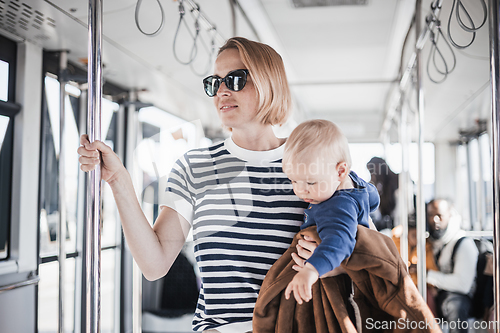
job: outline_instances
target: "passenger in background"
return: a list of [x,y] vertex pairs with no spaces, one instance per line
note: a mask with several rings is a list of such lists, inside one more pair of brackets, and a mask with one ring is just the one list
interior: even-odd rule
[[385,160],[379,157],[373,157],[366,165],[371,175],[371,183],[373,183],[379,192],[380,198],[380,205],[378,211],[371,215],[373,221],[378,230],[381,231],[385,229],[391,229],[397,224],[394,223],[395,217],[395,210],[397,202],[396,195],[396,191],[398,188],[398,175],[392,171]]
[[[415,213],[413,213],[408,216],[408,270],[415,285],[418,286],[417,277],[417,265],[418,261],[416,244],[417,246],[416,217]],[[434,259],[432,243],[427,238],[426,243],[426,270],[440,271],[439,270]],[[428,284],[427,289],[427,302],[429,307],[435,315],[437,314],[435,306],[434,297],[436,295],[436,291],[434,287]],[[392,229],[392,238],[395,243],[398,250],[401,254],[400,239],[402,235],[403,229],[402,225],[399,225]]]
[[[474,290],[474,283],[476,276],[476,270],[478,251],[473,239],[465,236],[465,231],[461,229],[461,218],[449,201],[442,199],[434,199],[427,204],[427,217],[430,235],[433,245],[433,250],[439,271],[428,271],[427,283],[437,287],[437,295],[435,299],[438,316],[449,322],[468,321],[471,304],[471,296]],[[460,325],[450,325],[450,333],[459,332],[468,332]],[[455,245],[460,238],[464,238],[453,255]]]

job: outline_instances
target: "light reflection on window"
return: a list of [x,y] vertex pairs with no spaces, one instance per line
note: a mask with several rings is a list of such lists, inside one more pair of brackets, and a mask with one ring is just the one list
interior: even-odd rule
[[140,108],[138,118],[142,125],[141,141],[138,144],[134,152],[134,164],[131,169],[131,174],[142,182],[143,185],[135,184],[142,188],[141,192],[143,197],[143,209],[147,218],[151,222],[156,219],[158,212],[158,202],[162,202],[165,191],[160,189],[166,188],[166,182],[171,169],[176,160],[184,154],[187,150],[199,147],[197,132],[197,124],[194,122],[187,122],[187,121],[155,107]]
[[[5,215],[2,211],[3,208],[0,207],[0,259],[5,259],[8,257],[9,239],[9,226],[10,220],[7,218],[5,218],[6,213]],[[6,136],[10,118],[5,116],[0,116],[0,152],[2,152],[3,144],[5,137]],[[2,166],[0,164],[0,177],[4,179],[4,173],[8,173],[8,170],[2,170]]]
[[9,100],[8,99],[8,93],[9,73],[9,63],[0,60],[0,100],[5,101]]
[[[384,150],[384,145],[380,143],[353,143],[349,144],[352,161],[352,169],[362,178],[369,181],[370,177],[369,171],[366,167],[367,162],[373,157],[376,156],[384,158],[393,172],[400,173],[402,168],[401,146],[399,143],[386,145]],[[434,144],[429,142],[425,142],[423,148],[424,167],[423,172],[424,185],[432,185],[435,181],[434,158]],[[414,182],[418,182],[418,166],[417,143],[411,143],[409,155],[410,165],[410,177]],[[425,196],[427,198],[432,198],[433,193],[428,192]]]
[[482,178],[483,184],[482,189],[484,200],[482,203],[482,207],[484,214],[484,219],[482,222],[482,226],[483,230],[493,230],[493,200],[492,193],[493,195],[492,182],[491,160],[490,145],[490,139],[488,134],[484,133],[478,137],[481,152],[480,157],[482,160],[481,164],[482,168]]
[[3,145],[3,143],[7,130],[10,118],[6,116],[1,116],[0,114],[0,152]]
[[[38,297],[38,330],[40,333],[45,332],[57,332],[58,324],[58,288],[59,280],[58,276],[59,270],[59,263],[55,261],[38,266],[40,279]],[[75,258],[66,259],[65,266],[65,287],[64,293],[65,332],[72,332],[74,324],[74,315],[75,279]]]
[[[78,160],[79,157],[76,151],[79,145],[79,134],[71,102],[68,95],[65,100],[65,135],[64,139],[65,149],[65,170],[66,174],[65,181],[66,197],[67,221],[67,233],[66,252],[74,252],[76,248],[76,212],[78,180],[78,173],[79,169]],[[52,149],[52,153],[58,158],[60,147],[60,114],[59,105],[60,101],[59,94],[59,82],[55,79],[46,76],[45,81],[45,91],[47,103],[51,137],[53,144],[48,146],[47,149]],[[40,243],[40,256],[57,255],[56,229],[59,218],[59,212],[48,207],[42,207],[40,214],[40,230],[41,234]],[[50,169],[47,165],[47,172],[52,173],[56,173],[53,177],[57,177],[57,165],[53,165]]]
[[101,256],[101,329],[103,333],[112,332],[116,331],[114,326],[115,312],[120,310],[118,304],[115,304],[115,298],[116,288],[120,288],[116,284],[115,270],[117,250],[115,249],[109,249],[111,250],[102,251]]
[[469,194],[470,192],[468,178],[468,174],[467,151],[465,145],[458,145],[456,152],[456,179],[455,186],[456,190],[455,205],[454,205],[458,212],[463,218],[462,222],[462,226],[466,231],[471,229],[470,219],[468,218],[470,215],[470,205]]

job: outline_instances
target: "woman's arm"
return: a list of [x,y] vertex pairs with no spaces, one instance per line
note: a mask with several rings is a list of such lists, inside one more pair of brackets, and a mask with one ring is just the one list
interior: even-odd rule
[[127,177],[119,178],[112,184],[110,184],[120,215],[123,231],[132,254],[145,277],[149,280],[155,280],[165,275],[169,270],[182,248],[190,228],[190,223],[174,210],[168,207],[162,208],[152,228],[142,210],[136,196],[129,173]]
[[96,165],[101,164],[101,173],[102,179],[108,182],[112,190],[120,216],[124,233],[132,254],[145,277],[150,280],[158,279],[166,274],[175,260],[183,245],[190,228],[190,223],[174,210],[170,208],[163,208],[160,213],[152,229],[142,210],[137,198],[130,175],[112,149],[100,141],[96,141],[90,144],[86,135],[82,135],[81,140],[82,146],[77,149],[80,156],[81,169],[86,172],[95,169]]

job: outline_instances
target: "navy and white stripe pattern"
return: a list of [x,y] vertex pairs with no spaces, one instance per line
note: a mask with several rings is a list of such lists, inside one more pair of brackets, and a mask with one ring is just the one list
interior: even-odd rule
[[308,206],[294,195],[290,181],[282,171],[281,162],[283,147],[270,151],[259,152],[247,151],[235,145],[232,139],[207,148],[191,150],[178,160],[170,175],[167,190],[167,204],[192,223],[196,257],[200,271],[202,283],[197,309],[193,321],[193,330],[201,331],[232,323],[251,321],[253,310],[260,287],[267,272],[274,262],[285,252],[303,221],[303,210]]

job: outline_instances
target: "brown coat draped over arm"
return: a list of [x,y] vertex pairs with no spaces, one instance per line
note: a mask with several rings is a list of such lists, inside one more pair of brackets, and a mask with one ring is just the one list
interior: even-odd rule
[[295,264],[290,254],[296,251],[297,242],[305,235],[313,237],[318,244],[321,242],[314,226],[298,232],[289,249],[282,255],[270,269],[263,283],[255,306],[253,320],[253,333],[271,332],[282,333],[344,332],[441,332],[431,312],[413,283],[394,243],[390,238],[378,232],[358,225],[355,248],[351,256],[343,261],[341,265],[349,277],[343,274],[337,276],[319,279],[312,287],[312,300],[299,305],[292,296],[288,301],[284,296],[284,291],[296,272],[291,267]]

